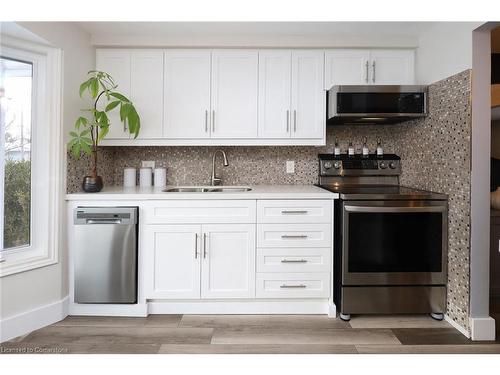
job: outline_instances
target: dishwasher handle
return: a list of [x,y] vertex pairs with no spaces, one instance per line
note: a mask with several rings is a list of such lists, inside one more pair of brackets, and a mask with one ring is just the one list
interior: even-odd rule
[[87,219],[86,222],[86,224],[121,224],[123,220],[119,219]]

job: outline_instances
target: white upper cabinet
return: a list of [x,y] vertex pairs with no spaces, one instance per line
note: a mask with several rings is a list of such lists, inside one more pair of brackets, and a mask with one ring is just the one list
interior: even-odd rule
[[165,54],[165,91],[164,114],[164,137],[176,139],[210,138],[210,86],[211,64],[211,52],[207,50],[168,50]]
[[383,85],[402,85],[415,83],[414,66],[414,51],[405,49],[375,49],[369,50],[357,49],[340,49],[326,51],[325,58],[325,89],[329,89],[334,85],[364,85],[368,84]]
[[370,54],[371,64],[371,83],[379,85],[405,85],[414,84],[415,79],[414,72],[414,50],[372,50]]
[[326,51],[325,58],[325,89],[328,90],[334,85],[350,85],[367,84],[369,81],[369,60],[370,56],[369,51],[365,50],[345,49]]
[[[131,54],[129,50],[102,50],[98,49],[96,52],[96,70],[103,71],[111,75],[114,81],[118,84],[117,91],[130,98],[131,84]],[[111,123],[106,139],[129,139],[129,133],[125,131],[124,126],[120,120],[119,109],[117,106],[108,116]],[[105,105],[101,105],[100,110],[104,109]],[[102,103],[106,102],[104,99]]]
[[[110,74],[118,86],[116,90],[130,99],[134,104],[141,118],[141,127],[138,139],[162,138],[163,108],[163,52],[155,50],[102,50],[98,49],[96,53],[96,69]],[[111,125],[106,139],[128,139],[131,137],[120,120],[118,106],[109,115]]]
[[303,51],[292,51],[292,84],[291,117],[290,121],[291,133],[292,138],[308,139],[309,138],[323,138],[325,135],[325,104],[326,98],[323,86],[324,78],[324,52],[315,50]]
[[281,50],[259,51],[259,100],[258,135],[262,138],[290,138],[290,133],[291,88],[291,77],[292,55],[291,51]]
[[217,50],[212,52],[212,83],[211,97],[212,101],[211,122],[211,132],[212,138],[257,138],[258,78],[258,52],[250,50]]
[[153,50],[154,51],[140,50],[136,50],[131,52],[131,78],[130,99],[134,104],[140,116],[141,122],[141,128],[138,138],[145,139],[162,137],[163,109],[163,51]]

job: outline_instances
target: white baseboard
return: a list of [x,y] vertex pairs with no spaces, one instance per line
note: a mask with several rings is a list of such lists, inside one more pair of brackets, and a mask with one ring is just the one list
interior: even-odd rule
[[230,301],[217,300],[211,301],[162,301],[156,300],[148,303],[150,314],[329,314],[329,305],[327,300],[312,300],[288,301],[290,300]]
[[473,318],[469,318],[471,330],[471,336],[472,340],[477,341],[490,341],[495,340],[495,321],[492,317],[478,318]]
[[66,297],[61,300],[50,304],[45,305],[27,312],[22,313],[11,317],[0,320],[0,342],[4,342],[20,336],[25,335],[33,331],[57,322],[65,318],[68,314],[68,297]]
[[79,304],[70,302],[69,304],[68,315],[95,316],[111,316],[142,317],[146,317],[148,314],[148,307],[146,303],[138,304]]

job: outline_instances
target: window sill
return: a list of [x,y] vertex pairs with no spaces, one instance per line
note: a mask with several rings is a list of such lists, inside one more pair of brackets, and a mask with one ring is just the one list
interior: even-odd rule
[[55,264],[58,262],[56,253],[51,251],[49,255],[45,250],[42,254],[40,251],[21,251],[19,252],[13,253],[6,255],[0,257],[0,278],[14,274],[31,270]]

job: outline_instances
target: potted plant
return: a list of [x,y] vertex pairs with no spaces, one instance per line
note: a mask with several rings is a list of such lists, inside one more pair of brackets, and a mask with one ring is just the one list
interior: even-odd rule
[[[71,139],[68,144],[68,148],[75,158],[79,158],[82,152],[92,157],[92,169],[89,175],[84,177],[82,185],[84,191],[89,192],[99,192],[103,186],[102,178],[97,174],[98,156],[98,146],[100,141],[105,138],[109,131],[110,122],[108,116],[109,111],[119,110],[120,120],[124,127],[124,131],[127,131],[136,138],[138,136],[140,128],[140,118],[133,104],[129,99],[119,92],[115,91],[118,86],[113,79],[108,73],[100,71],[91,71],[87,74],[91,77],[80,85],[79,94],[82,99],[84,93],[87,93],[93,101],[93,107],[81,110],[88,114],[85,116],[80,116],[76,121],[74,126],[75,130],[70,132]],[[98,105],[100,100],[107,100],[102,105]],[[104,110],[98,109],[98,106]]]

